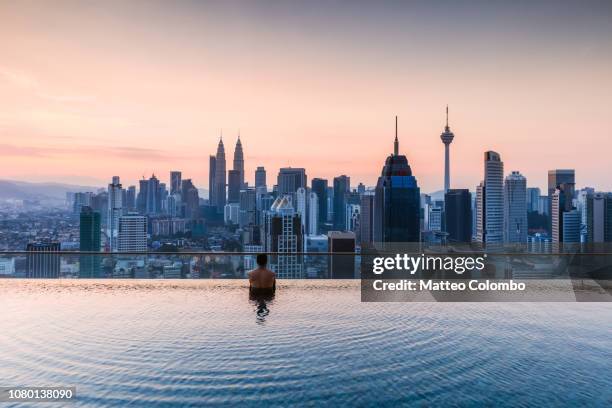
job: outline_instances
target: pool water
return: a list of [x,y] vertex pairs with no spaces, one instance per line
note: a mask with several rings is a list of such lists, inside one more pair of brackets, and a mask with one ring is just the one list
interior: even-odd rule
[[247,406],[331,405],[336,406],[458,405],[521,406],[612,406],[612,303],[360,303],[359,281],[282,281],[273,300],[250,300],[244,282],[231,280],[174,281],[46,281],[0,280],[0,386],[77,386],[77,406],[119,406],[142,407],[234,405]]

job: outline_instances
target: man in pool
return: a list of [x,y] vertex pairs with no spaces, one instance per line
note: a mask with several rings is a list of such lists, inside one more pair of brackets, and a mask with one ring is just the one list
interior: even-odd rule
[[275,290],[276,278],[275,273],[270,270],[266,267],[268,259],[266,254],[257,254],[256,260],[258,267],[248,273],[250,287],[249,287],[251,292],[264,292],[273,293]]

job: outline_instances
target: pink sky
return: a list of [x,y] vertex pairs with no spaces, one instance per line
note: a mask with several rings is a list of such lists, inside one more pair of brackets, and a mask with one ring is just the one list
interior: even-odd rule
[[306,167],[309,179],[349,174],[352,184],[373,185],[392,146],[395,114],[399,115],[400,152],[406,154],[423,192],[443,188],[443,146],[438,136],[443,129],[445,105],[450,104],[450,125],[456,136],[451,148],[452,187],[473,189],[482,177],[482,155],[486,149],[500,152],[507,173],[517,169],[527,177],[529,185],[544,187],[548,168],[576,168],[577,185],[612,191],[610,172],[611,137],[612,53],[609,17],[542,12],[542,20],[522,18],[521,10],[487,10],[493,17],[469,21],[470,12],[438,15],[424,6],[402,9],[402,19],[382,5],[377,10],[300,9],[263,2],[260,6],[230,2],[228,6],[187,3],[127,2],[97,4],[24,1],[0,4],[0,178],[102,185],[118,174],[126,186],[153,172],[166,182],[170,170],[180,170],[199,187],[207,188],[209,154],[213,154],[222,128],[230,167],[238,129],[242,136],[248,181],[252,182],[254,169],[263,164],[268,172],[268,185],[274,184],[279,166]]

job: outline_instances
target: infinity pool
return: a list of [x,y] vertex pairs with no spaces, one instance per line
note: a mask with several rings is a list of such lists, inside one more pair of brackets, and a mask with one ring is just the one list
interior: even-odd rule
[[231,405],[254,406],[310,404],[376,406],[415,403],[420,405],[559,406],[610,406],[612,402],[612,303],[360,303],[359,281],[284,281],[273,300],[250,300],[244,282],[227,280],[183,281],[34,281],[0,280],[0,386],[77,386],[77,406],[119,406],[142,407]]

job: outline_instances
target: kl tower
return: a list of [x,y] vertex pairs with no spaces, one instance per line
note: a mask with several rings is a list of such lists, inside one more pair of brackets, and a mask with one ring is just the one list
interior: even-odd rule
[[450,130],[448,120],[448,104],[446,110],[446,125],[443,133],[441,133],[440,137],[445,147],[445,158],[444,193],[446,194],[450,187],[450,153],[449,147],[454,138],[454,134]]

